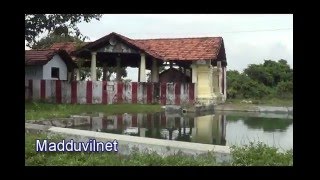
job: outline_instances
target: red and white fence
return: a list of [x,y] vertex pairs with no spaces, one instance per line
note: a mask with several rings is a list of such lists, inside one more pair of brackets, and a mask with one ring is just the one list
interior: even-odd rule
[[40,100],[55,103],[91,104],[108,104],[131,103],[147,104],[158,103],[163,105],[168,104],[176,105],[185,104],[192,104],[195,98],[194,91],[194,83],[157,83],[131,82],[125,83],[121,82],[91,81],[75,81],[71,82],[58,80],[25,80],[25,98],[29,100]]

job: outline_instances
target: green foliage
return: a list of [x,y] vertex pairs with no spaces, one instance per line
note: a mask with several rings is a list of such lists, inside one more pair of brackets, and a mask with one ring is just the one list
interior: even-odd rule
[[286,98],[292,98],[293,86],[293,85],[292,81],[283,81],[279,82],[276,88],[276,92],[279,97]]
[[47,31],[49,34],[53,32],[60,35],[73,35],[77,37],[85,39],[86,37],[82,35],[80,31],[77,26],[77,24],[84,21],[89,23],[93,19],[99,20],[103,16],[100,14],[25,14],[25,39],[28,43],[27,46],[32,47],[33,43],[35,42],[37,37],[42,33]]
[[84,41],[80,39],[80,38],[76,36],[72,36],[68,34],[60,34],[52,33],[42,38],[38,41],[35,41],[31,48],[34,49],[43,49],[50,48],[54,43],[65,42],[73,42],[77,43],[82,44]]
[[293,84],[292,82],[293,78],[293,71],[290,67],[285,60],[282,59],[277,62],[270,60],[265,60],[263,64],[251,64],[245,69],[243,73],[233,70],[227,72],[227,97],[232,99],[239,98],[247,98],[260,99],[269,97],[288,98],[292,98]]
[[246,146],[240,147],[232,146],[231,151],[233,160],[232,163],[233,166],[292,166],[293,164],[293,150],[289,150],[283,153],[278,151],[278,149],[274,147],[270,147],[260,142],[256,144],[251,142],[249,145],[244,145]]
[[155,152],[145,152],[143,153],[133,149],[129,155],[123,155],[116,153],[111,153],[103,152],[99,153],[81,152],[35,152],[35,145],[36,139],[48,139],[51,141],[57,142],[64,138],[60,136],[49,136],[46,134],[34,134],[26,133],[25,150],[25,164],[28,166],[217,166],[222,165],[245,166],[293,166],[293,151],[291,150],[281,153],[276,148],[268,146],[262,143],[254,144],[255,143],[242,147],[238,147],[234,146],[231,148],[232,162],[217,163],[213,153],[202,154],[197,156],[190,156],[186,155],[181,152],[165,157],[160,155]]

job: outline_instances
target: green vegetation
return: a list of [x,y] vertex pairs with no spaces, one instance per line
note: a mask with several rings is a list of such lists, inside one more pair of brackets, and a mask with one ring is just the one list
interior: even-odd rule
[[283,153],[279,152],[278,152],[277,148],[267,146],[267,145],[260,142],[256,144],[252,143],[251,143],[242,147],[237,147],[233,146],[231,152],[233,156],[233,158],[232,165],[237,166],[288,166],[292,166],[293,164],[293,151],[289,150]]
[[36,42],[37,37],[43,33],[47,32],[49,33],[53,32],[57,34],[63,34],[66,36],[70,35],[74,35],[84,40],[88,37],[82,35],[82,34],[77,26],[80,22],[89,22],[93,20],[93,19],[100,20],[103,14],[25,14],[25,41],[27,41],[27,46],[30,47]]
[[64,117],[68,117],[71,115],[75,115],[85,113],[91,114],[92,113],[97,113],[101,112],[108,115],[112,114],[127,113],[144,113],[161,112],[161,105],[151,105],[129,104],[115,104],[111,105],[93,104],[92,105],[86,104],[81,105],[79,104],[55,104],[36,102],[25,102],[25,116],[27,120],[36,120],[48,118]]
[[[263,98],[259,99],[249,98],[246,100],[251,100],[253,105],[261,105],[278,106],[292,106],[293,104],[293,100],[292,98],[290,99],[271,98]],[[252,106],[249,104],[244,103],[240,102],[244,99],[234,98],[236,99],[227,99],[226,104],[230,103],[234,105],[246,107],[247,106]]]
[[51,166],[49,165],[58,166],[217,166],[222,165],[245,166],[262,165],[269,166],[293,166],[293,151],[291,150],[284,153],[277,152],[276,148],[269,147],[261,143],[255,144],[251,143],[250,145],[242,147],[232,147],[232,155],[234,160],[232,162],[221,164],[216,162],[214,155],[210,153],[198,156],[187,156],[181,153],[166,157],[162,157],[156,153],[141,153],[134,151],[129,155],[122,155],[115,153],[105,153],[69,152],[41,152],[39,153],[35,151],[35,145],[36,139],[50,139],[56,142],[63,138],[58,136],[49,137],[45,134],[26,134],[25,151],[25,164],[29,166]]
[[[44,134],[26,134],[25,155],[26,165],[49,165],[58,166],[160,166],[205,166],[216,165],[215,161],[214,156],[210,154],[206,155],[202,155],[196,158],[190,156],[186,156],[181,153],[179,153],[173,156],[163,157],[154,152],[152,153],[140,153],[137,151],[133,151],[133,153],[129,155],[121,155],[117,153],[108,153],[104,152],[100,153],[76,152],[65,152],[67,153],[59,152],[39,153],[35,151],[35,143],[36,139],[50,139]],[[51,139],[56,142],[62,137],[52,137]]]
[[227,72],[227,93],[228,99],[254,99],[255,104],[260,104],[264,102],[277,104],[281,100],[287,101],[292,100],[293,96],[293,69],[291,69],[286,60],[278,60],[280,61],[265,60],[263,64],[251,64],[241,73],[235,70],[231,70]]

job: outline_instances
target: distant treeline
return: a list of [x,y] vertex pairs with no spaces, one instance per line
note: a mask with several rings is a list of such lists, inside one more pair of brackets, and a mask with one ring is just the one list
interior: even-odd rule
[[264,98],[275,98],[288,99],[293,97],[293,69],[291,69],[286,60],[282,59],[278,61],[269,60],[265,60],[263,64],[251,64],[241,73],[235,70],[231,70],[227,71],[227,93],[228,99],[243,98],[261,99]]

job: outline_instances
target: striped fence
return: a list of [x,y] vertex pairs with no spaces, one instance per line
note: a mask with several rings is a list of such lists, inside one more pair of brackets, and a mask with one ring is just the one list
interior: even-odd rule
[[194,83],[159,83],[131,82],[125,83],[121,82],[93,81],[75,81],[71,82],[58,80],[25,80],[25,96],[26,100],[40,100],[53,103],[91,104],[120,104],[118,103],[147,104],[158,103],[164,105],[170,105],[192,104],[195,98],[194,91]]

